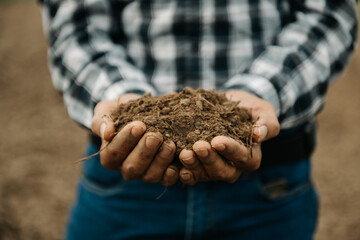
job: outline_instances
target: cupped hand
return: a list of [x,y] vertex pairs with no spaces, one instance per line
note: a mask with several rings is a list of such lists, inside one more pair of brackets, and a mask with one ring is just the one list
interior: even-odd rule
[[265,141],[278,135],[280,127],[274,107],[268,102],[261,99],[254,95],[241,90],[233,90],[225,93],[228,99],[235,101],[240,101],[239,106],[247,108],[252,118],[256,122],[253,129],[253,135],[254,143],[251,150],[240,143],[231,138],[223,136],[216,136],[210,143],[203,141],[199,141],[194,144],[192,150],[182,150],[179,157],[184,166],[180,171],[180,179],[184,184],[193,185],[202,181],[224,181],[232,183],[238,179],[243,171],[255,171],[260,167],[261,159],[261,142]]
[[97,104],[94,110],[94,117],[92,123],[92,132],[102,138],[102,144],[100,154],[101,163],[105,168],[113,170],[119,170],[122,174],[125,180],[133,180],[142,179],[143,181],[153,183],[160,182],[165,186],[173,185],[178,179],[178,167],[171,165],[175,152],[175,144],[171,141],[163,141],[163,137],[160,133],[152,132],[145,133],[146,129],[146,125],[142,122],[138,121],[134,121],[128,124],[115,134],[115,129],[113,121],[108,117],[115,108],[120,104],[141,97],[140,95],[134,94],[126,94],[115,100],[104,101]]
[[229,100],[236,101],[240,101],[239,107],[247,108],[253,120],[256,121],[254,126],[253,133],[254,141],[260,143],[277,136],[280,130],[280,125],[276,113],[276,111],[272,104],[250,93],[246,92],[242,90],[233,90],[225,92],[226,96]]

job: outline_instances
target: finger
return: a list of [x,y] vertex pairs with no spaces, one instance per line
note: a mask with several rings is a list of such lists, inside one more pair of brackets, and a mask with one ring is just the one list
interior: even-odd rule
[[259,168],[261,159],[261,153],[260,144],[254,144],[252,150],[252,154],[248,148],[231,138],[222,136],[219,136],[214,138],[211,142],[211,146],[222,156],[232,162],[236,167],[238,169],[249,171],[255,170]]
[[161,181],[162,185],[166,186],[170,186],[174,184],[175,184],[179,177],[179,171],[177,167],[173,165],[170,165],[166,170],[163,177]]
[[179,158],[184,167],[188,169],[194,169],[199,166],[199,161],[196,156],[194,152],[195,151],[184,149],[180,152],[179,157]]
[[179,157],[179,158],[185,169],[189,170],[192,174],[188,176],[188,174],[184,172],[181,172],[185,174],[181,175],[180,174],[180,178],[184,184],[193,185],[197,182],[203,181],[207,181],[209,180],[209,176],[202,165],[194,152],[195,151],[185,149],[180,152]]
[[157,153],[162,142],[162,135],[159,133],[155,133],[151,132],[147,133],[143,136],[135,147],[126,158],[121,166],[120,170],[122,173],[125,180],[131,180],[140,179],[143,174],[144,174]]
[[261,163],[262,154],[261,147],[261,143],[254,143],[251,150],[252,152],[251,157],[252,165],[248,167],[247,171],[254,171],[258,169],[260,167]]
[[173,141],[167,141],[162,144],[159,151],[150,165],[146,172],[143,176],[142,179],[144,182],[148,182],[153,183],[160,182],[163,177],[165,171],[168,167],[172,161],[174,156],[176,147]]
[[92,120],[91,128],[93,133],[98,136],[107,141],[111,140],[115,131],[115,127],[113,122],[111,118],[108,116],[110,116],[112,111],[117,107],[117,104],[115,100],[111,101],[107,101],[101,102],[97,104],[94,110],[94,116]]
[[190,170],[185,168],[182,168],[180,171],[180,179],[182,183],[188,185],[192,186],[196,184],[197,181],[196,180],[194,177],[194,176]]
[[193,145],[193,149],[199,159],[203,165],[205,170],[211,179],[216,180],[221,180],[229,182],[233,182],[237,180],[241,173],[238,169],[231,165],[225,162],[222,157],[213,150],[211,145],[207,142],[203,141],[198,141]]
[[139,140],[140,140],[146,129],[145,124],[139,121],[133,121],[125,126],[112,140],[106,147],[107,142],[103,141],[100,154],[101,163],[105,168],[110,169],[118,169],[122,163],[137,144]]

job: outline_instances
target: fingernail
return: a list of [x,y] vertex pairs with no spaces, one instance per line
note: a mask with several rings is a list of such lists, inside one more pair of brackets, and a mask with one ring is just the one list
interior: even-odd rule
[[133,137],[138,137],[142,135],[145,131],[145,129],[142,129],[144,128],[138,126],[134,126],[133,128],[132,126],[131,133]]
[[195,160],[193,157],[189,157],[187,158],[181,160],[185,163],[185,164],[190,165],[194,164]]
[[102,123],[100,127],[100,135],[103,140],[104,138],[104,136],[106,128],[106,124],[104,123]]
[[225,146],[224,144],[217,144],[213,146],[212,146],[215,150],[220,151],[224,151],[226,147]]
[[165,157],[170,155],[172,153],[173,149],[169,146],[165,144],[163,144],[161,148],[160,154]]
[[191,178],[190,173],[186,172],[181,174],[181,178],[186,181],[190,180]]
[[148,148],[152,148],[157,147],[160,143],[160,139],[152,135],[148,135],[146,138],[146,139],[145,143]]
[[260,127],[256,127],[254,130],[254,135],[258,137],[260,139],[258,140],[263,140],[267,135],[268,131],[266,126],[262,126]]
[[207,157],[208,155],[209,154],[207,149],[196,149],[194,150],[198,156],[203,157]]
[[166,173],[167,176],[172,177],[176,175],[176,171],[172,168],[167,168]]

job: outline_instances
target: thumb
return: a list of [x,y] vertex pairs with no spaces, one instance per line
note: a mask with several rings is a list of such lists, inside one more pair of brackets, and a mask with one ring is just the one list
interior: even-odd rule
[[267,140],[277,136],[279,133],[280,129],[280,125],[277,118],[275,114],[269,114],[263,115],[259,114],[258,119],[255,124],[253,130],[253,137],[255,142],[263,142]]
[[94,110],[94,116],[92,122],[91,129],[94,134],[100,137],[104,140],[106,141],[110,141],[113,137],[114,131],[115,133],[115,128],[114,123],[110,117],[110,116],[112,112],[117,106],[118,105],[116,100],[111,100],[113,101],[107,101],[101,102],[97,104]]
[[108,101],[103,101],[98,103],[95,108],[94,111],[94,115],[91,128],[93,133],[101,138],[106,141],[110,141],[113,137],[115,132],[115,128],[114,123],[110,117],[110,116],[112,112],[118,105],[141,97],[141,95],[129,93],[130,94],[125,94],[116,99]]
[[261,125],[263,126],[256,126],[253,128],[253,132],[254,140],[257,142],[262,142],[267,138],[268,134],[268,129],[266,125]]

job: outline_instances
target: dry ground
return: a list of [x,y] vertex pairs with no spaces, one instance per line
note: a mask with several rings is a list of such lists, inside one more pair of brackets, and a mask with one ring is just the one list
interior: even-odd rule
[[[10,240],[25,239],[43,240],[61,239],[63,228],[70,205],[73,198],[76,179],[80,169],[71,162],[81,156],[86,138],[86,132],[69,119],[64,109],[61,98],[52,87],[46,64],[46,53],[45,42],[42,32],[39,7],[33,2],[8,2],[0,4],[0,165],[0,239]],[[360,75],[360,52],[352,60],[350,67],[342,77],[342,79],[331,88],[326,108],[318,117],[320,125],[319,134],[319,146],[315,154],[313,176],[321,196],[320,220],[316,240],[342,239],[353,240],[360,239],[360,158],[360,110],[360,83],[358,79]]]

